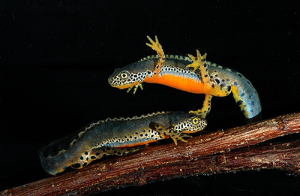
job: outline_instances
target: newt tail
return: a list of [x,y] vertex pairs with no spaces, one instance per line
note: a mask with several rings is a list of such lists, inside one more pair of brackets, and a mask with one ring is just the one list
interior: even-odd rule
[[206,61],[206,55],[201,55],[197,50],[197,56],[195,57],[191,55],[187,56],[173,55],[165,55],[163,50],[156,37],[155,41],[148,37],[150,44],[146,44],[158,53],[158,55],[149,56],[144,58],[137,62],[128,65],[122,68],[115,70],[113,74],[109,77],[108,81],[111,86],[121,89],[128,89],[127,93],[134,87],[133,93],[135,93],[139,86],[142,88],[142,82],[151,83],[156,83],[172,87],[184,91],[197,94],[205,94],[205,100],[202,109],[189,112],[205,118],[210,111],[211,107],[211,100],[213,96],[223,97],[232,93],[236,102],[240,107],[242,112],[248,120],[259,116],[261,113],[261,103],[257,92],[249,80],[247,79],[241,74],[231,69]]

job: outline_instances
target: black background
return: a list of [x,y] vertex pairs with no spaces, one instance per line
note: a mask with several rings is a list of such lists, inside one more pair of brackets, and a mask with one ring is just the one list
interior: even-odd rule
[[[75,1],[16,1],[0,1],[0,73],[1,79],[0,104],[1,108],[0,165],[0,190],[38,180],[49,176],[41,166],[37,152],[41,146],[52,140],[69,134],[89,122],[109,117],[132,116],[160,111],[177,110],[186,111],[200,109],[205,95],[194,95],[161,85],[153,84],[144,84],[144,91],[138,90],[135,95],[111,87],[106,80],[115,69],[156,53],[146,45],[148,35],[153,38],[156,34],[166,54],[195,55],[195,50],[199,49],[201,53],[208,52],[207,60],[238,71],[248,78],[256,88],[261,98],[263,119],[294,112],[299,112],[299,77],[300,73],[299,56],[300,47],[299,26],[299,4],[292,1],[263,1],[259,2],[229,1],[190,2],[160,1]],[[103,194],[185,194],[192,190],[194,194],[212,195],[236,194],[245,195],[271,194],[275,195],[300,193],[300,178],[292,176],[283,171],[263,170],[193,177],[154,183],[139,187],[132,187],[110,191]],[[215,131],[221,128],[225,129],[245,124],[244,117],[231,95],[224,98],[213,98],[211,112],[207,119],[209,124],[206,130]],[[298,135],[291,135],[281,139],[293,140],[298,139]]]

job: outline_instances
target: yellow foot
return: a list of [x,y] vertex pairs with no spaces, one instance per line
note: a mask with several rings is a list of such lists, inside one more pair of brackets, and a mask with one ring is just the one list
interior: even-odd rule
[[133,93],[134,94],[135,94],[139,86],[140,87],[142,91],[143,89],[142,83],[139,83],[133,86],[128,88],[127,93],[130,92],[131,89],[134,88]]
[[177,145],[177,141],[188,142],[182,138],[184,137],[191,138],[192,136],[185,134],[172,134],[170,137],[172,138],[175,144],[176,145]]
[[189,54],[188,56],[193,60],[193,63],[186,66],[187,67],[191,67],[195,68],[193,70],[194,72],[197,68],[204,67],[205,63],[206,63],[205,60],[207,55],[206,53],[202,56],[198,50],[197,51],[197,57],[193,57],[195,56]]
[[148,35],[147,37],[151,43],[152,44],[147,43],[145,44],[157,52],[160,57],[164,57],[164,53],[162,47],[159,42],[157,36],[155,36],[155,43]]

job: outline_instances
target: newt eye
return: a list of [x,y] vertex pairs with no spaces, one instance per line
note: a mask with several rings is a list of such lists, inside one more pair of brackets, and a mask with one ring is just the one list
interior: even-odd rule
[[199,123],[198,118],[195,118],[192,120],[193,124],[198,124]]
[[128,73],[127,72],[123,72],[122,74],[121,72],[121,77],[122,79],[126,79],[128,77]]

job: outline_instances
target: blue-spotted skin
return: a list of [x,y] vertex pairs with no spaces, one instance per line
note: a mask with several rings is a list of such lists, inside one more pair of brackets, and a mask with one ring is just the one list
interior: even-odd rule
[[[71,168],[79,169],[87,165],[93,160],[102,158],[105,155],[116,155],[120,156],[135,152],[143,148],[143,145],[153,142],[171,137],[184,141],[181,137],[181,134],[186,133],[192,133],[203,130],[206,125],[206,121],[199,118],[183,112],[159,112],[156,113],[129,118],[108,119],[93,123],[81,130],[65,138],[53,142],[41,148],[39,154],[43,168],[50,174],[54,175],[63,171],[70,166]],[[157,124],[167,128],[166,130],[159,131],[149,127],[151,123]]]

